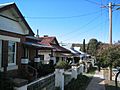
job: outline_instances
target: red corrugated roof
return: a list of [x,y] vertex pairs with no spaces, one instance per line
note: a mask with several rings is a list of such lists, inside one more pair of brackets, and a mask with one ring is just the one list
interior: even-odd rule
[[45,44],[49,46],[51,46],[52,41],[56,38],[54,37],[40,37],[41,41],[42,42],[38,42],[41,44]]
[[[49,37],[47,36],[47,37],[40,37],[41,40],[41,42],[38,43],[43,44],[50,46],[54,48],[54,51],[57,51],[57,52],[66,52],[66,53],[70,53],[70,51],[67,49],[59,45],[58,41],[57,40],[56,37]],[[55,43],[53,43],[55,41]],[[56,44],[55,44],[56,43]]]

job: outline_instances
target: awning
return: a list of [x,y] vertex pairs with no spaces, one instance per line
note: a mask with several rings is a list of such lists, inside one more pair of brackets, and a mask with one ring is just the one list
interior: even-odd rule
[[23,45],[26,46],[37,48],[45,48],[54,49],[50,46],[44,45],[45,44],[40,44],[32,42],[23,42]]
[[58,45],[52,44],[51,46],[54,48],[53,51],[63,53],[71,53],[71,51],[63,47]]

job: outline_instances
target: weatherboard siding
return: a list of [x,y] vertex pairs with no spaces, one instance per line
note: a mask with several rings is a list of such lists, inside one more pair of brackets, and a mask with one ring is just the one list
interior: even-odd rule
[[[0,16],[0,29],[5,31],[12,32],[20,34],[24,34],[22,35],[27,34],[28,34],[28,30],[25,30],[25,29],[19,22],[22,22],[20,19],[18,23],[17,21],[14,21],[7,18]],[[14,16],[10,13],[11,12],[7,10],[2,12],[1,13],[0,15],[3,15],[11,18],[15,20],[16,20]]]

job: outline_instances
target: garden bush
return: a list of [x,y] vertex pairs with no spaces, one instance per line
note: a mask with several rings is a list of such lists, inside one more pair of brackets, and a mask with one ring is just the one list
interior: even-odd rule
[[12,81],[13,80],[7,77],[8,76],[5,77],[4,73],[0,72],[0,90],[13,90],[14,85]]
[[38,73],[38,77],[44,76],[54,72],[55,71],[54,66],[55,65],[46,64],[42,64],[39,66]]
[[60,60],[59,62],[58,60],[58,62],[55,67],[55,68],[64,69],[69,69],[70,67],[70,65],[65,61]]
[[72,79],[70,83],[67,83],[69,84],[65,86],[65,90],[85,90],[90,80],[90,78],[84,75],[80,74],[81,75],[78,75],[77,79]]

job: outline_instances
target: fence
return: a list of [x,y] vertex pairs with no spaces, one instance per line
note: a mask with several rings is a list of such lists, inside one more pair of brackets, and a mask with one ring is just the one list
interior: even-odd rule
[[60,90],[64,90],[64,86],[68,84],[72,79],[73,78],[77,79],[77,76],[81,73],[83,73],[83,70],[84,66],[82,65],[78,66],[72,66],[72,69],[70,69],[66,71],[63,70],[65,69],[56,69],[55,72],[55,87],[60,87]]
[[54,74],[50,74],[52,75],[49,75],[45,77],[41,78],[38,80],[27,85],[27,90],[44,90],[42,89],[49,90],[54,90],[55,86],[54,88],[55,85],[55,81],[54,83],[55,79],[55,75]]
[[15,87],[15,90],[54,90],[55,88],[55,74],[53,74],[55,73],[51,74],[45,77],[43,77],[35,81],[21,87]]
[[81,65],[79,66],[74,66],[70,69],[66,71],[63,70],[65,69],[57,69],[54,71],[56,72],[45,77],[43,77],[39,79],[28,84],[21,87],[15,87],[15,90],[55,90],[55,87],[60,87],[61,90],[64,90],[64,86],[68,84],[71,80],[73,78],[75,78],[76,79],[78,74],[83,73],[83,67],[85,66]]

